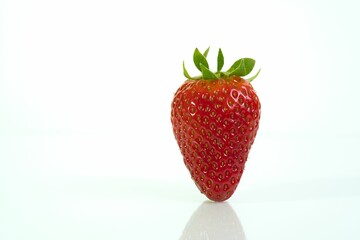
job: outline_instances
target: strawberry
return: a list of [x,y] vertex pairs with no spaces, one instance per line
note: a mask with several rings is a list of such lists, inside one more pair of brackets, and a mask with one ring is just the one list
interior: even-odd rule
[[208,49],[203,54],[196,48],[193,57],[195,66],[201,71],[201,76],[191,77],[183,64],[183,72],[187,79],[175,93],[171,107],[171,119],[174,135],[183,156],[183,160],[193,180],[200,191],[213,201],[224,201],[231,197],[238,185],[244,170],[250,149],[254,141],[259,126],[260,114],[260,101],[250,82],[258,76],[260,70],[252,77],[246,80],[242,78],[251,72],[255,64],[255,60],[248,58],[239,59],[225,72],[221,71],[224,64],[224,58],[221,48],[218,52],[216,72],[210,71],[207,59]]

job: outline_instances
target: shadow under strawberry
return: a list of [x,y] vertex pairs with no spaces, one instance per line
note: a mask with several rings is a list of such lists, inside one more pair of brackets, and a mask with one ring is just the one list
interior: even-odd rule
[[184,229],[180,240],[193,240],[191,239],[202,240],[246,240],[245,234],[240,221],[234,210],[232,208],[229,203],[225,202],[218,202],[204,201],[200,206],[193,214]]

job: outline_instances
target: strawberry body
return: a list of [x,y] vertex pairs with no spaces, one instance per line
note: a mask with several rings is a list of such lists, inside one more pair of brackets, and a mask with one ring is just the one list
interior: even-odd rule
[[231,197],[237,187],[243,173],[250,149],[254,141],[259,125],[261,107],[259,99],[250,82],[238,76],[208,80],[200,79],[187,79],[176,92],[171,107],[171,119],[174,135],[182,153],[184,162],[199,190],[211,200],[216,201],[224,201]]

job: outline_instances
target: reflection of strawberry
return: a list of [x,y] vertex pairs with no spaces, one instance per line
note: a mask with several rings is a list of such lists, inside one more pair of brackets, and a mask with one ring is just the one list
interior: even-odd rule
[[187,224],[179,240],[192,239],[212,239],[231,240],[235,239],[240,240],[246,240],[245,234],[240,221],[238,217],[232,208],[227,202],[223,203],[217,203],[206,201],[195,211],[190,219]]
[[241,178],[248,155],[259,127],[260,111],[260,102],[250,82],[257,77],[258,73],[254,76],[246,80],[242,78],[251,72],[255,64],[255,60],[248,58],[239,59],[225,72],[221,72],[224,63],[223,52],[219,48],[217,72],[211,72],[206,59],[208,51],[207,49],[203,55],[195,48],[194,57],[194,63],[201,72],[201,76],[195,77],[190,77],[183,64],[184,75],[188,78],[176,92],[171,107],[171,120],[175,137],[184,158],[184,162],[190,173],[192,178],[200,191],[213,201],[223,201],[232,196]]

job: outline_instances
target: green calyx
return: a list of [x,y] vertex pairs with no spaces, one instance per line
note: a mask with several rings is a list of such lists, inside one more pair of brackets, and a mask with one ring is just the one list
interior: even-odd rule
[[[209,80],[213,80],[222,78],[226,78],[230,77],[235,76],[243,77],[248,75],[253,69],[255,64],[255,60],[251,58],[242,58],[234,62],[230,68],[226,71],[221,71],[224,65],[224,56],[220,47],[218,51],[217,62],[217,71],[213,72],[209,69],[209,65],[207,60],[207,56],[210,49],[209,46],[203,54],[196,48],[193,55],[193,60],[196,67],[201,73],[201,76],[191,77],[189,74],[185,66],[185,64],[183,61],[183,72],[185,77],[189,79],[199,80],[200,79]],[[260,68],[257,73],[253,76],[245,80],[250,82],[256,78],[260,72]]]

